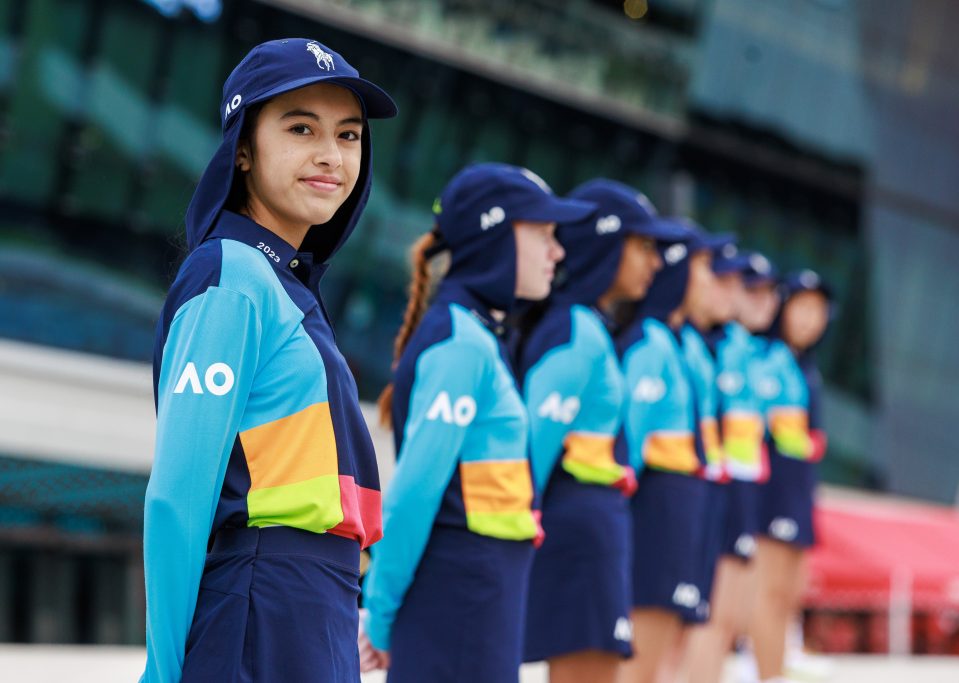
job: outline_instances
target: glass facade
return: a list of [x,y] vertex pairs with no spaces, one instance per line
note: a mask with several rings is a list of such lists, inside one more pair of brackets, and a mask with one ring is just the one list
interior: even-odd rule
[[[959,478],[948,427],[959,415],[953,389],[959,373],[951,343],[959,320],[948,307],[959,288],[952,262],[959,253],[957,57],[947,52],[936,22],[957,13],[934,2],[769,1],[757,12],[744,0],[673,0],[648,3],[642,20],[627,20],[619,2],[522,3],[469,0],[363,0],[260,2],[145,2],[141,0],[0,0],[0,337],[148,362],[156,317],[183,251],[182,219],[194,186],[218,142],[220,87],[232,66],[257,42],[285,35],[313,35],[346,54],[360,71],[396,96],[400,117],[373,123],[376,184],[362,223],[323,281],[325,299],[364,399],[372,401],[389,377],[392,341],[405,303],[408,246],[432,226],[431,203],[449,176],[469,161],[496,160],[529,166],[561,193],[594,176],[609,176],[638,186],[665,212],[687,212],[711,230],[737,232],[745,245],[763,250],[784,269],[815,267],[835,286],[840,314],[821,351],[833,442],[823,470],[828,480],[951,500]],[[0,588],[42,580],[32,566],[71,577],[63,593],[0,599],[0,640],[134,642],[141,636],[136,591],[118,602],[95,587],[139,582],[137,535],[145,476],[113,480],[109,472],[44,470],[11,453],[0,461],[0,578]],[[86,477],[103,485],[83,493],[20,495],[18,486]],[[43,625],[44,599],[73,606],[63,632]],[[79,539],[77,546],[24,545],[22,529]]]

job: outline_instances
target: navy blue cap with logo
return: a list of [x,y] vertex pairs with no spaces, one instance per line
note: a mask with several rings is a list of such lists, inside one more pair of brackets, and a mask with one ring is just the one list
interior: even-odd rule
[[356,95],[364,114],[361,170],[353,192],[322,230],[310,229],[300,251],[313,252],[317,264],[329,259],[350,235],[368,198],[372,180],[372,142],[366,118],[390,118],[398,113],[395,104],[385,91],[363,78],[341,55],[318,41],[302,38],[290,38],[265,42],[253,48],[236,67],[224,83],[220,111],[223,139],[201,178],[186,214],[187,244],[191,250],[207,238],[228,198],[234,181],[236,151],[246,114],[251,105],[264,102],[284,93],[318,83],[329,83],[349,89]]
[[629,235],[644,237],[666,244],[681,240],[686,236],[687,230],[673,220],[661,217],[653,204],[641,191],[620,182],[599,177],[579,185],[567,196],[572,199],[594,202],[598,207],[595,213],[579,221],[560,224],[557,230],[557,238],[567,252],[561,267],[562,272],[554,298],[565,302],[592,305],[609,289],[616,277],[624,246]]
[[735,236],[728,234],[715,234],[707,232],[689,218],[673,218],[673,222],[685,229],[685,236],[674,245],[661,245],[660,252],[663,262],[663,268],[655,277],[640,308],[640,314],[645,317],[652,317],[664,321],[682,304],[688,285],[690,269],[690,256],[702,251],[716,252],[735,242]]
[[712,271],[717,275],[721,275],[738,274],[742,277],[749,267],[749,256],[747,252],[740,251],[735,243],[728,243],[713,251]]
[[452,261],[443,282],[460,284],[492,308],[509,311],[514,305],[516,281],[516,244],[512,226],[515,221],[558,223],[580,220],[593,213],[596,207],[595,203],[557,197],[545,181],[528,169],[501,163],[478,163],[465,167],[450,180],[434,204],[434,211],[441,248],[449,248]]
[[743,276],[744,282],[747,287],[757,287],[765,285],[775,285],[778,281],[778,272],[775,266],[769,259],[759,252],[754,251],[744,252],[747,260],[747,265],[743,271]]

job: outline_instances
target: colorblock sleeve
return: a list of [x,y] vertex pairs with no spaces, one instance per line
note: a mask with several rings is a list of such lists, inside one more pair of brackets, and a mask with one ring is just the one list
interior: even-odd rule
[[[647,336],[627,351],[623,360],[628,395],[625,412],[623,429],[631,463],[638,473],[645,466],[686,473],[696,472],[700,466],[695,447],[695,435],[692,428],[689,407],[688,387],[674,382],[667,364],[665,350],[658,348],[653,337]],[[680,395],[684,390],[687,396]]]
[[485,351],[469,344],[444,342],[424,350],[417,362],[403,442],[395,471],[384,498],[384,538],[372,548],[372,566],[364,584],[364,604],[368,610],[366,631],[373,645],[380,650],[389,650],[393,621],[413,578],[429,539],[434,521],[446,489],[455,471],[464,439],[483,399],[482,392],[488,383],[489,359]]
[[144,538],[144,560],[147,610],[145,683],[176,683],[181,677],[185,647],[195,608],[213,519],[226,468],[257,367],[261,330],[254,304],[243,294],[213,286],[184,304],[171,323],[163,351],[157,390],[157,425],[155,455],[145,501]]
[[785,456],[801,459],[812,458],[814,446],[809,429],[808,402],[808,392],[802,372],[792,354],[785,345],[780,345],[775,351],[773,367],[776,368],[781,388],[780,395],[769,404],[767,418],[772,442],[778,452]]
[[748,379],[748,354],[744,351],[739,353],[728,352],[720,356],[722,364],[717,380],[717,386],[720,392],[722,444],[730,473],[737,479],[754,480],[760,477],[762,465],[762,446],[765,429],[758,397]]
[[591,369],[589,359],[577,353],[569,346],[561,346],[550,351],[527,373],[524,389],[524,399],[529,413],[530,425],[530,454],[534,483],[539,494],[543,492],[564,449],[564,444],[580,412]]

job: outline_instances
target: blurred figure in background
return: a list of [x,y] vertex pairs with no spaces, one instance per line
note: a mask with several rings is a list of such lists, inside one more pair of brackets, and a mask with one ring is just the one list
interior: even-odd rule
[[631,540],[628,497],[634,493],[637,478],[627,458],[616,459],[613,445],[620,429],[626,389],[609,331],[617,304],[641,300],[662,264],[656,240],[673,241],[685,233],[674,224],[659,219],[649,201],[636,190],[615,181],[597,179],[577,187],[569,197],[598,203],[597,213],[580,222],[560,225],[556,234],[566,253],[560,284],[544,308],[531,308],[525,318],[515,366],[531,421],[530,448],[534,482],[542,500],[545,542],[535,555],[530,580],[524,660],[548,660],[551,683],[614,683],[621,660],[631,654],[630,599]]
[[631,462],[640,474],[637,492],[632,501],[634,552],[632,571],[634,644],[634,656],[622,666],[620,680],[624,683],[651,683],[663,672],[666,661],[675,656],[685,626],[704,622],[709,611],[707,579],[709,482],[702,476],[707,465],[697,392],[681,343],[682,327],[691,316],[699,317],[710,303],[714,277],[710,269],[712,238],[685,226],[684,240],[662,248],[663,269],[654,280],[635,317],[617,338],[629,395],[623,431]]
[[147,683],[254,679],[254,671],[269,671],[272,678],[296,683],[317,680],[358,681],[360,672],[355,640],[360,550],[381,538],[379,478],[372,442],[360,408],[354,379],[336,344],[318,286],[329,261],[350,236],[368,199],[372,180],[372,151],[367,118],[395,116],[396,106],[387,94],[358,74],[342,57],[312,40],[292,39],[263,42],[245,57],[226,80],[221,108],[223,140],[202,176],[186,214],[189,253],[170,290],[158,323],[154,361],[157,420],[156,453],[145,501],[144,546],[147,610]]
[[[557,198],[537,175],[519,167],[490,163],[471,165],[452,178],[434,206],[437,225],[413,246],[414,270],[406,316],[395,341],[395,381],[381,396],[381,417],[393,425],[398,463],[384,503],[384,540],[375,553],[363,590],[368,616],[360,638],[364,669],[388,667],[391,683],[442,681],[487,683],[517,681],[521,661],[527,586],[534,542],[540,537],[528,452],[528,418],[507,358],[504,319],[518,298],[540,301],[549,295],[556,264],[565,253],[554,237],[555,222],[578,222],[594,212],[592,203]],[[429,260],[448,249],[451,263],[430,306]]]
[[757,547],[757,595],[751,630],[760,681],[774,681],[783,676],[787,630],[798,614],[803,586],[803,560],[805,551],[814,544],[813,499],[816,482],[815,462],[821,458],[825,448],[825,437],[821,427],[821,381],[815,362],[814,349],[825,333],[830,317],[829,291],[816,273],[807,270],[786,277],[780,288],[781,305],[777,316],[767,335],[766,363],[759,390],[766,404],[769,461],[768,480],[762,491],[760,507],[760,535]]
[[776,281],[769,263],[762,255],[743,253],[730,243],[714,253],[713,271],[716,275],[717,315],[731,314],[735,319],[714,327],[706,335],[706,341],[717,363],[716,385],[719,398],[719,419],[725,471],[730,479],[729,485],[718,491],[726,496],[724,524],[718,535],[721,548],[715,575],[709,623],[693,630],[688,643],[686,673],[689,683],[714,683],[720,681],[725,660],[737,637],[746,632],[754,591],[752,565],[758,527],[758,481],[762,475],[764,423],[756,389],[754,367],[758,349],[751,333],[769,329],[777,310]]

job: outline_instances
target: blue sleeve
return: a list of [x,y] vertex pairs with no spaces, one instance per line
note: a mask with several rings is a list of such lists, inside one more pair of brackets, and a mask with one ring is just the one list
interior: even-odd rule
[[656,427],[657,414],[662,415],[662,411],[657,411],[656,406],[664,399],[666,392],[666,369],[663,356],[657,351],[648,335],[628,350],[623,360],[623,371],[626,379],[627,397],[624,419],[623,431],[628,449],[630,463],[638,473],[644,465],[643,450],[646,434]]
[[157,398],[157,430],[154,462],[146,493],[144,528],[144,560],[147,612],[146,641],[148,655],[143,681],[147,683],[176,683],[181,678],[185,646],[195,609],[212,523],[230,453],[233,448],[257,366],[261,330],[254,304],[241,293],[213,286],[180,307],[169,328],[159,372]]
[[417,360],[402,448],[398,455],[397,466],[384,499],[384,537],[372,550],[372,566],[364,584],[364,604],[368,610],[366,632],[376,649],[389,650],[393,621],[413,578],[432,531],[433,523],[458,462],[461,448],[472,420],[482,399],[481,392],[488,383],[489,360],[487,351],[470,344],[447,341],[428,348]]
[[572,346],[564,345],[548,352],[527,374],[524,389],[524,399],[528,409],[530,422],[530,454],[534,483],[539,494],[543,491],[563,450],[564,441],[581,409],[581,402],[590,378],[590,359],[574,352]]
[[671,373],[667,360],[667,349],[660,345],[652,335],[648,335],[629,350],[624,358],[624,369],[629,393],[624,421],[624,432],[629,450],[629,460],[638,473],[645,466],[691,474],[701,467],[696,453],[690,389],[680,378]]

